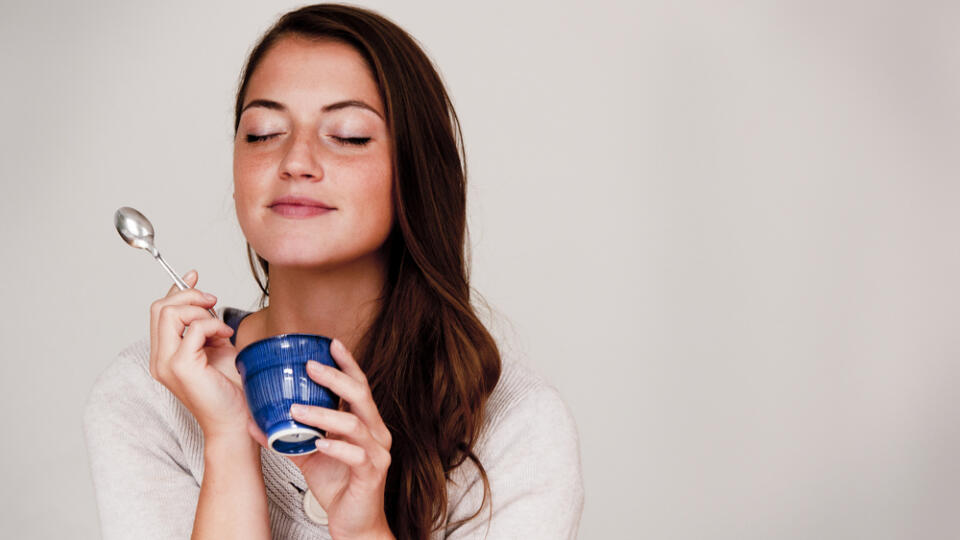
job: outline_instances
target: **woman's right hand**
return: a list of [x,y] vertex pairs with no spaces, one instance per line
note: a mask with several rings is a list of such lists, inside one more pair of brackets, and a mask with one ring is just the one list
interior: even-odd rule
[[169,389],[190,411],[199,423],[206,439],[248,437],[246,420],[250,417],[240,377],[235,367],[236,349],[228,340],[234,329],[217,318],[212,317],[207,310],[216,304],[216,298],[193,288],[199,278],[195,270],[182,277],[190,288],[182,290],[173,285],[166,296],[153,302],[150,311],[150,374]]

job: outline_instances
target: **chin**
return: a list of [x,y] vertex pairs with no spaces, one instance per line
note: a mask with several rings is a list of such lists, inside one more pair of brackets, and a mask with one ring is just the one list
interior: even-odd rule
[[289,250],[271,249],[266,254],[257,252],[274,267],[315,267],[328,265],[337,261],[328,254],[316,253],[311,253],[304,250]]
[[332,233],[324,234],[313,233],[302,235],[285,232],[281,234],[262,234],[248,240],[253,250],[273,267],[287,267],[308,268],[331,267],[355,264],[370,258],[377,258],[382,255],[378,250],[378,246],[382,250],[385,237],[381,239],[362,236],[354,236],[346,239]]
[[315,249],[317,241],[313,241],[312,250],[299,246],[292,245],[282,246],[273,246],[264,253],[257,251],[260,256],[267,260],[271,267],[310,268],[319,269],[325,267],[329,268],[352,264],[363,258],[364,254],[354,254]]

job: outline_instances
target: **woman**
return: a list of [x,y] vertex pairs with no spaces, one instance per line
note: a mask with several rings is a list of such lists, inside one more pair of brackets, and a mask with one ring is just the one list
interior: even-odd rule
[[[126,349],[95,384],[85,411],[85,427],[105,538],[352,538],[574,538],[583,504],[577,430],[557,391],[523,365],[501,358],[495,341],[474,314],[464,255],[466,225],[465,168],[458,145],[459,122],[439,76],[414,39],[377,13],[345,5],[323,4],[298,9],[281,17],[251,52],[242,76],[235,107],[234,198],[254,277],[262,290],[259,310],[251,313],[227,307],[220,321],[206,312],[217,300],[196,287],[196,271],[184,277],[191,289],[170,291],[151,305],[150,336]],[[340,370],[311,371],[312,378],[342,397],[340,411],[311,407],[293,413],[299,421],[327,431],[326,446],[308,455],[285,458],[265,449],[265,437],[251,420],[234,363],[238,351],[251,342],[290,331],[337,337],[331,352]]]

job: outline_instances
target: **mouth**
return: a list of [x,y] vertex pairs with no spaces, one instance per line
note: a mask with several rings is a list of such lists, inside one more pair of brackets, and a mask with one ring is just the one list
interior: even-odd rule
[[306,218],[321,215],[335,211],[334,208],[296,204],[275,204],[268,207],[275,213],[283,217],[292,218]]
[[306,197],[296,196],[283,196],[270,203],[269,207],[273,208],[277,206],[299,206],[326,209],[334,209],[336,208],[322,201]]

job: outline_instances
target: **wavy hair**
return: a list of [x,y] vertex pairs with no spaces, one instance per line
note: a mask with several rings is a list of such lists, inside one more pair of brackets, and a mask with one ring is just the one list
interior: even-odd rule
[[[316,4],[283,14],[252,49],[241,75],[236,101],[234,135],[237,131],[249,79],[270,47],[283,37],[291,36],[315,40],[338,40],[354,47],[365,59],[375,79],[385,110],[393,157],[392,200],[396,218],[385,244],[388,266],[380,310],[354,352],[369,381],[374,401],[392,435],[391,462],[386,481],[384,507],[390,527],[398,539],[426,538],[440,526],[448,507],[446,485],[451,471],[468,458],[476,464],[482,478],[484,491],[479,509],[459,524],[477,517],[491,496],[487,474],[473,450],[482,425],[484,406],[501,374],[501,358],[496,342],[478,318],[471,303],[466,217],[466,160],[460,123],[440,76],[416,40],[390,20],[372,11],[344,4]],[[269,294],[269,263],[247,245],[247,256],[253,276],[261,290],[260,307],[264,307]]]

